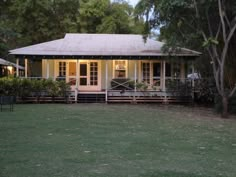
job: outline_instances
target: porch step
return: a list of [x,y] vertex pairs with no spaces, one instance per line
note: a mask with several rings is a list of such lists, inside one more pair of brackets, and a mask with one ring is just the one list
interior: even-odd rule
[[105,103],[106,97],[106,96],[103,92],[102,94],[100,93],[79,93],[77,98],[77,102],[80,103]]

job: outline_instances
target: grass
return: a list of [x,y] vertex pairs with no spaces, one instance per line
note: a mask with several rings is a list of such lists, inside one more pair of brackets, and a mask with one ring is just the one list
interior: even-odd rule
[[204,109],[188,108],[182,106],[142,105],[116,105],[94,104],[64,105],[39,105],[17,105],[14,112],[0,112],[0,177],[222,177],[236,177],[236,119],[234,118],[227,120],[219,118],[209,110]]

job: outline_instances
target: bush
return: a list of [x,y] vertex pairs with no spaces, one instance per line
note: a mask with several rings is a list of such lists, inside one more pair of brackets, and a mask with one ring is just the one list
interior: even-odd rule
[[[236,92],[229,100],[228,109],[229,113],[236,114]],[[215,105],[214,107],[216,112],[218,113],[222,113],[223,107],[222,100],[220,95],[216,95],[215,98],[214,103],[215,101]]]
[[182,81],[178,79],[173,79],[175,80],[167,80],[166,83],[166,90],[173,94],[173,95],[180,96],[186,96],[186,94],[190,94],[192,89],[191,84],[192,83],[186,82],[182,82]]
[[203,80],[198,80],[195,85],[195,89],[198,91],[196,95],[195,96],[195,100],[197,103],[204,104],[214,104],[215,97],[216,93],[216,86],[214,80],[215,79],[201,79]]
[[67,96],[68,91],[70,91],[70,85],[68,84],[64,81],[53,81],[52,79],[44,80],[34,80],[6,77],[8,78],[0,78],[0,95],[5,95],[7,96],[12,95],[22,97],[22,98],[30,96],[35,96],[39,98],[41,96],[45,93],[50,96],[54,97],[59,96]]

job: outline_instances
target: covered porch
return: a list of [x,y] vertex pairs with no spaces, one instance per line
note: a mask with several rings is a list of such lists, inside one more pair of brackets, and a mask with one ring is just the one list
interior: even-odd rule
[[[61,59],[41,59],[30,58],[28,55],[28,58],[24,58],[26,72],[24,78],[33,79],[44,79],[63,80],[71,85],[71,96],[73,96],[74,102],[154,102],[184,102],[190,100],[191,94],[191,89],[194,85],[194,80],[188,79],[187,76],[190,72],[194,72],[194,62],[191,58],[185,59],[179,57],[175,57],[167,59],[163,58],[141,58],[141,57],[126,59],[121,57],[117,58],[105,58],[91,57],[91,59],[75,59],[73,58],[65,59],[65,57]],[[35,61],[41,64],[41,73],[35,73],[30,65]],[[22,60],[18,58],[17,60]]]

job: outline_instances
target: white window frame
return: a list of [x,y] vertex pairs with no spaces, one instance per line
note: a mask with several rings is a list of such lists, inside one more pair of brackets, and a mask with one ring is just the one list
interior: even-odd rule
[[115,66],[115,62],[118,61],[125,61],[125,77],[124,78],[128,78],[128,60],[113,60],[113,65],[112,69],[113,73],[113,78],[122,78],[124,77],[115,77],[115,73],[116,69],[117,66]]

